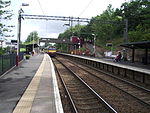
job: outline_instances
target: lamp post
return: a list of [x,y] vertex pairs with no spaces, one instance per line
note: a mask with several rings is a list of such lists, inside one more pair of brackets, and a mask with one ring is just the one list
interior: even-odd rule
[[34,54],[34,31],[33,33],[33,38],[32,49],[32,57]]
[[91,35],[94,36],[94,43],[93,47],[94,51],[93,50],[94,56],[96,51],[95,43],[96,39],[96,35],[94,34]]
[[[124,34],[123,33],[124,37],[123,35],[124,39],[124,43],[128,43],[128,19],[125,19],[125,20],[124,24],[125,22]],[[123,50],[123,60],[126,61],[127,61],[127,53],[128,51],[125,47]]]
[[[19,60],[20,47],[19,43],[20,44],[21,28],[21,20],[22,16],[21,18],[21,13],[23,13],[23,10],[20,8],[18,12],[18,30],[17,43],[17,51],[16,62],[16,66],[18,66]],[[29,4],[23,3],[22,2],[22,6],[29,6]]]

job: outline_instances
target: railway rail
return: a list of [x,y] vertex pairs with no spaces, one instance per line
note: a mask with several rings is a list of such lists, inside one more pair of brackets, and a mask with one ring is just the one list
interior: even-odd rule
[[[146,89],[138,86],[116,77],[111,76],[105,73],[100,73],[99,70],[92,69],[92,67],[86,67],[82,65],[73,63],[70,61],[65,59],[59,58],[59,60],[60,60],[75,73],[79,75],[83,80],[86,80],[86,83],[91,85],[90,86],[99,94],[104,96],[101,97],[105,97],[108,102],[119,112],[124,113],[128,113],[130,112],[135,113],[139,112],[142,113],[146,113],[150,112],[150,97],[149,93],[150,94],[149,90]],[[109,90],[111,91],[111,95],[109,91],[108,92],[105,90]],[[81,90],[81,88],[77,89],[80,90]],[[104,89],[101,89],[102,88]],[[115,97],[116,96],[118,97]]]
[[[150,106],[150,90],[142,87],[138,85],[132,83],[128,81],[115,76],[112,74],[101,71],[88,65],[83,65],[85,66],[76,64],[74,65],[79,66],[77,67],[81,68],[86,71],[92,75],[97,77],[102,80],[103,80],[108,83],[121,90],[124,91],[124,92],[129,94],[139,100],[145,104],[146,104]],[[100,73],[105,73],[103,74],[98,74]],[[106,75],[108,76],[105,76]]]
[[53,59],[53,61],[57,69],[57,71],[61,78],[62,82],[63,83],[67,93],[68,93],[68,97],[70,98],[70,102],[72,105],[73,111],[76,113],[117,113],[107,102],[94,91],[91,87],[76,74],[67,67],[61,62],[61,63],[59,62],[55,59]]
[[137,84],[147,88],[148,89],[150,89],[150,70],[138,67],[136,67],[129,65],[125,65],[117,63],[107,61],[100,59],[88,57],[76,55],[67,54],[63,53],[57,53],[58,56],[62,56],[68,59],[72,59],[71,60],[76,62],[80,62],[84,64],[89,65],[105,72],[111,73],[112,74],[116,76],[133,82]]

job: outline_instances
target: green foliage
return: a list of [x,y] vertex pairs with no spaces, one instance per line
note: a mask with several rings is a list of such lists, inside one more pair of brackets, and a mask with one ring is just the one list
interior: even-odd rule
[[132,31],[129,32],[129,41],[131,42],[144,41],[150,41],[150,29],[145,30],[141,25],[140,25],[136,27],[136,30]]
[[69,38],[73,35],[78,36],[82,34],[80,33],[81,29],[85,26],[81,25],[76,25],[76,26],[68,28],[64,33],[59,34],[59,37],[57,38],[63,38],[64,39]]
[[26,60],[27,59],[30,59],[30,55],[25,55]]
[[149,21],[150,15],[150,2],[149,2],[146,0],[134,0],[136,1],[132,1],[131,3],[126,3],[126,1],[123,5],[122,3],[121,10],[121,15],[124,19],[128,19],[129,26],[129,30],[135,30],[138,25],[142,25],[142,27],[146,26],[150,27],[149,24],[150,26],[150,19]]
[[[78,25],[71,27],[67,29],[64,33],[59,34],[58,38],[67,39],[69,39],[72,35],[81,37],[83,35],[81,31],[85,26],[83,25]],[[66,44],[56,44],[57,50],[64,51],[62,52],[67,52],[68,50],[66,49],[68,49]]]
[[121,5],[121,7],[116,9],[112,8],[112,5],[109,5],[105,11],[103,13],[92,18],[91,20],[87,25],[81,26],[79,28],[76,26],[72,28],[68,28],[65,32],[60,34],[59,37],[60,38],[70,38],[71,35],[72,37],[72,33],[70,32],[74,32],[74,35],[81,37],[87,40],[93,40],[93,36],[92,35],[90,35],[94,33],[96,36],[96,46],[101,46],[99,47],[107,48],[106,45],[106,43],[113,43],[113,48],[117,48],[124,40],[123,37],[123,33],[125,28],[125,24],[124,20],[127,19],[128,19],[128,42],[148,41],[150,41],[150,2],[149,2],[146,0],[135,0],[131,2],[126,2]]
[[36,42],[38,42],[39,38],[37,31],[34,31],[30,33],[27,38],[25,42],[25,44],[32,44],[34,40],[34,44]]
[[[1,0],[0,3],[0,16],[1,18],[0,19],[3,20],[11,20],[11,18],[13,14],[11,13],[12,11],[11,10],[7,10],[6,7],[10,6],[11,2],[6,0],[5,1],[3,0],[4,1]],[[6,26],[3,21],[3,23],[0,22],[0,35],[3,36],[5,32],[9,32],[13,31],[9,29],[15,26]]]
[[0,55],[3,55],[4,54],[4,50],[1,46],[0,48]]
[[57,49],[57,51],[66,52],[68,52],[68,46],[65,44],[55,44],[55,45]]
[[105,45],[107,43],[112,42],[113,38],[116,37],[118,36],[116,35],[121,35],[123,30],[121,23],[121,19],[117,16],[116,17],[115,12],[111,5],[109,5],[107,9],[107,10],[104,11],[101,15],[97,16],[91,20],[93,22],[92,26],[94,33],[95,34],[97,35],[96,42],[97,40],[100,44],[101,46],[101,44]]
[[26,50],[26,48],[20,48],[20,52],[25,52]]

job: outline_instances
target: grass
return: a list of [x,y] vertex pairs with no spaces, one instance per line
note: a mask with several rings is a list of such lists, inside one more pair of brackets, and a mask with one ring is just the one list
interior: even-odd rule
[[124,43],[123,42],[123,38],[118,37],[116,38],[115,38],[111,40],[110,40],[107,42],[99,40],[96,42],[96,46],[98,46],[106,50],[111,50],[111,47],[107,47],[106,44],[106,43],[110,42],[108,43],[112,43],[113,47],[112,45],[112,48],[114,51],[118,49],[119,46],[120,48],[120,44]]
[[20,52],[25,52],[26,50],[26,48],[20,48]]

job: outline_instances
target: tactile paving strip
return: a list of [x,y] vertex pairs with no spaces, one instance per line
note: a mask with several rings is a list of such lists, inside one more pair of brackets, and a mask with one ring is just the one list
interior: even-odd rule
[[36,93],[37,92],[40,81],[42,74],[42,73],[44,69],[46,60],[44,59],[46,59],[46,55],[45,54],[42,62],[34,77],[33,78],[25,92],[19,101],[13,112],[14,113],[30,113],[31,107],[32,109],[32,104],[34,100]]

